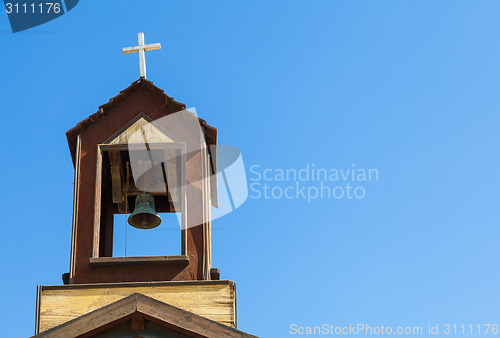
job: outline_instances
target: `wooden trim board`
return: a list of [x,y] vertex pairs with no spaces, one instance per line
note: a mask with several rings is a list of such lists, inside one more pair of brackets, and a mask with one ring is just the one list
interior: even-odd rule
[[80,181],[79,183],[80,174],[81,152],[81,139],[82,135],[78,133],[76,141],[76,151],[75,166],[74,183],[73,206],[72,231],[71,249],[70,262],[70,266],[69,279],[72,281],[75,273],[75,261],[76,257],[75,253],[76,249],[77,223],[78,210],[79,202],[79,189]]
[[176,255],[174,256],[155,256],[133,257],[98,257],[89,259],[89,263],[91,267],[95,267],[116,266],[120,265],[125,266],[150,265],[183,265],[187,266],[189,263],[189,256],[185,255]]

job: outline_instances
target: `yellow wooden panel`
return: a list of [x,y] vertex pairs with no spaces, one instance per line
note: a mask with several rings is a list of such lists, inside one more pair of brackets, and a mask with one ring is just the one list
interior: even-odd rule
[[177,282],[143,283],[104,284],[84,285],[42,286],[39,305],[39,332],[42,332],[126,297],[134,293],[140,293],[152,298],[218,322],[227,326],[236,327],[236,315],[235,284],[230,281],[206,281],[202,282]]

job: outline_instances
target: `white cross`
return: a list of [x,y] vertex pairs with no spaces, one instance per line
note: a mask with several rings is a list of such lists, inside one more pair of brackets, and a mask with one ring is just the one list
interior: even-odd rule
[[160,43],[151,44],[145,45],[144,42],[144,33],[138,33],[138,46],[131,47],[127,47],[122,49],[124,55],[125,54],[139,52],[140,74],[140,78],[146,79],[146,70],[145,51],[148,51],[161,49]]

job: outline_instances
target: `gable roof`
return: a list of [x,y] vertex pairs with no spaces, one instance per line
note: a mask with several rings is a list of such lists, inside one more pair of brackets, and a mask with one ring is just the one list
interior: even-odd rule
[[[75,127],[66,132],[66,134],[73,161],[75,164],[76,140],[77,135],[81,133],[87,129],[101,118],[110,112],[122,102],[128,98],[131,94],[140,89],[148,90],[149,92],[162,98],[165,104],[170,103],[178,107],[179,111],[186,109],[186,105],[175,100],[169,96],[161,89],[154,85],[153,82],[141,78],[141,79],[135,81],[128,87],[112,98],[106,103],[100,106],[98,111],[87,118],[77,123]],[[208,145],[213,145],[217,144],[217,129],[211,126],[203,119],[199,118],[199,122],[205,134],[205,139]]]
[[246,338],[257,337],[249,334],[162,302],[138,293],[135,293],[125,298],[41,333],[32,337],[61,338],[84,337],[89,337],[129,321],[131,322],[131,331],[136,331],[139,335],[142,328],[144,331],[144,321],[149,321],[184,335],[198,337],[235,337]]

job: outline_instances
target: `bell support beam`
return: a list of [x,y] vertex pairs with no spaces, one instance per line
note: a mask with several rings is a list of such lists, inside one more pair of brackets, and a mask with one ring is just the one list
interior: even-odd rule
[[112,195],[113,203],[121,203],[124,199],[123,190],[124,176],[124,172],[121,160],[120,151],[110,151],[108,152],[110,163],[110,168],[112,183]]

